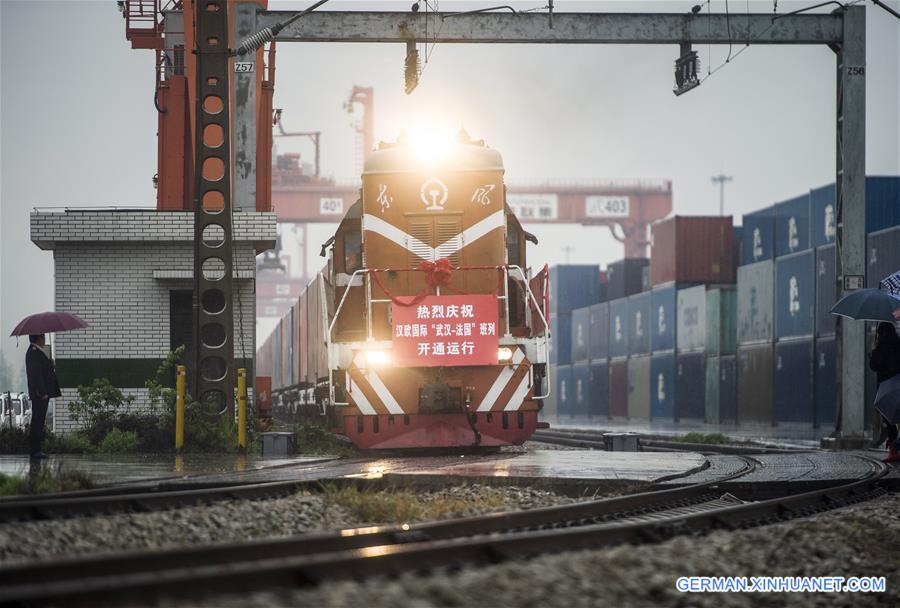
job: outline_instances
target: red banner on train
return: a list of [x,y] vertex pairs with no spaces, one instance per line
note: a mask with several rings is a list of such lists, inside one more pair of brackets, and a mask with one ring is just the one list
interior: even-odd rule
[[392,318],[393,364],[412,367],[496,365],[498,361],[498,298],[493,295],[455,295],[451,296],[427,296],[418,303],[411,306],[394,306]]

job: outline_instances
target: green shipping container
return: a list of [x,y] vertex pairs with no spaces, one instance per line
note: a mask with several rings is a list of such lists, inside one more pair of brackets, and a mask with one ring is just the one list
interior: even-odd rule
[[706,395],[705,404],[705,422],[708,424],[719,424],[719,411],[720,383],[719,379],[720,367],[720,361],[719,357],[713,356],[707,357],[706,368],[705,391]]
[[708,290],[706,294],[707,301],[706,306],[707,310],[706,321],[707,325],[706,334],[706,354],[713,356],[736,354],[736,334],[737,304],[736,290],[732,287],[722,287]]

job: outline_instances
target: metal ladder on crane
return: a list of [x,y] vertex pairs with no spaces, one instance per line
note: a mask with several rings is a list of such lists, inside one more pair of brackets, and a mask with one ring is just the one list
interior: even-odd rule
[[130,41],[133,49],[154,49],[159,50],[163,48],[162,25],[159,18],[160,12],[160,0],[127,0],[118,4],[126,21],[126,39]]

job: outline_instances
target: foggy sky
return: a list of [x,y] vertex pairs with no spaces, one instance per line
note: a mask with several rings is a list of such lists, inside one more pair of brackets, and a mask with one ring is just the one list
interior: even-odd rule
[[[509,183],[547,179],[672,179],[677,214],[713,214],[718,212],[718,191],[709,176],[723,172],[735,177],[726,190],[726,212],[737,215],[788,198],[834,180],[835,55],[825,47],[751,47],[696,89],[677,99],[671,92],[675,46],[445,45],[432,48],[418,89],[408,98],[402,91],[403,49],[398,45],[326,44],[279,44],[275,106],[284,108],[284,124],[290,130],[321,130],[323,173],[342,179],[354,179],[354,135],[342,106],[354,84],[375,86],[375,139],[392,139],[410,121],[436,120],[452,127],[462,126],[503,154]],[[37,206],[152,206],[156,201],[151,179],[156,170],[156,113],[152,101],[154,78],[152,52],[131,50],[124,36],[124,22],[113,2],[23,2],[0,0],[0,313],[3,350],[19,364],[25,350],[6,335],[28,313],[53,309],[52,254],[38,250],[29,240],[28,211]],[[868,5],[867,124],[867,173],[900,175],[900,22],[879,8]],[[621,257],[622,250],[603,227],[531,226],[542,242],[530,252],[532,265],[565,261],[562,246],[572,245],[571,262],[605,263]],[[661,3],[556,2],[558,10],[688,10],[695,2],[672,1]],[[331,9],[406,9],[412,3],[332,2]],[[318,246],[334,227],[320,224],[310,230],[310,269],[318,266]],[[723,62],[728,47],[699,47],[702,72]],[[299,151],[311,162],[312,149],[298,141],[275,140],[280,151]],[[772,12],[772,2],[753,1],[750,10]],[[276,3],[273,9],[298,8],[308,3]],[[810,4],[782,3],[779,13]],[[444,0],[442,10],[453,10],[460,4]],[[543,6],[544,2],[518,2],[517,7]],[[746,10],[746,3],[731,2],[732,10]],[[724,2],[715,1],[712,11],[724,11]]]

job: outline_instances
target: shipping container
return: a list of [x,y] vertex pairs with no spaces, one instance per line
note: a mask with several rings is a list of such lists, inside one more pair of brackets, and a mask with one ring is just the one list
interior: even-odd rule
[[589,358],[593,361],[602,361],[609,358],[609,304],[605,302],[590,307],[589,312]]
[[742,264],[749,264],[772,259],[774,255],[774,236],[775,212],[774,207],[768,207],[752,213],[743,215],[742,222],[742,239],[741,260]]
[[815,396],[814,377],[814,340],[811,338],[778,342],[775,348],[775,363],[773,375],[773,406],[774,420],[776,424],[795,423],[812,426],[814,421],[814,400]]
[[610,416],[612,419],[622,421],[628,418],[628,364],[627,360],[611,360],[609,364],[610,375],[609,386],[609,406]]
[[706,362],[705,411],[705,422],[709,424],[736,424],[737,403],[736,355],[725,355],[723,356],[707,356]]
[[628,317],[628,346],[630,356],[648,354],[650,350],[650,340],[649,321],[651,316],[650,311],[650,292],[639,293],[628,297],[629,312]]
[[627,298],[614,300],[609,303],[609,354],[610,358],[621,357],[627,356],[629,352],[628,342],[629,326],[629,308]]
[[600,274],[599,267],[594,265],[558,265],[550,267],[550,304],[551,314],[568,314],[574,309],[588,306],[600,302]]
[[272,377],[273,387],[274,390],[284,388],[283,377],[283,344],[282,339],[283,335],[281,326],[281,322],[279,322],[272,334],[273,371]]
[[810,197],[807,193],[775,205],[775,257],[787,255],[810,249]]
[[816,310],[815,317],[816,335],[825,336],[834,334],[835,328],[835,316],[829,312],[836,301],[836,271],[835,244],[822,246],[816,249],[815,278],[816,300],[815,306]]
[[732,224],[731,216],[724,217],[712,216],[676,216],[656,222],[652,228],[652,251],[650,265],[650,282],[652,286],[673,282],[681,284],[690,283],[733,283],[735,279],[735,266]]
[[867,287],[878,288],[881,280],[900,269],[900,227],[895,227],[869,234],[867,241]]
[[866,178],[866,232],[871,233],[900,225],[900,176],[871,176]]
[[734,354],[736,346],[737,293],[735,287],[709,288],[706,293],[706,351],[708,355],[719,356],[725,354]]
[[673,351],[661,353],[654,353],[651,358],[650,369],[650,414],[652,420],[661,420],[674,421],[676,389],[675,376],[675,355]]
[[300,373],[300,354],[304,347],[302,342],[300,342],[300,327],[304,324],[305,318],[300,316],[301,312],[299,297],[292,307],[292,314],[294,321],[292,335],[292,349],[293,347],[292,360],[293,364],[292,371],[292,375],[294,384],[299,384],[303,383],[305,379]]
[[610,414],[609,401],[610,374],[608,361],[590,363],[590,400],[588,410],[588,414],[590,418],[608,419]]
[[773,422],[773,360],[774,354],[773,343],[769,342],[759,344],[738,346],[738,406],[737,417],[739,425],[758,425],[771,426]]
[[640,293],[643,289],[642,269],[649,265],[649,260],[645,258],[627,258],[609,264],[607,268],[608,281],[607,294],[609,300],[621,299],[636,293]]
[[[733,226],[732,232],[733,236],[733,248],[735,265],[739,266],[743,264],[742,252],[743,234],[744,233],[743,226]],[[736,279],[736,273],[735,275],[735,281]]]
[[773,340],[774,312],[774,263],[770,260],[743,266],[738,269],[737,304],[737,329],[738,345]]
[[650,417],[650,356],[631,357],[628,362],[628,418],[632,421],[648,421]]
[[556,371],[556,387],[557,391],[556,406],[556,418],[560,420],[571,417],[574,404],[573,370],[571,365],[558,365]]
[[835,420],[836,396],[835,397],[836,383],[835,336],[817,338],[815,345],[814,381],[815,385],[815,425],[823,430],[829,431],[833,428]]
[[676,339],[677,349],[680,353],[706,349],[706,288],[703,284],[690,288],[677,290],[677,320]]
[[550,363],[560,365],[567,365],[572,363],[572,346],[571,342],[572,334],[572,320],[571,313],[564,313],[562,314],[551,314],[550,320],[551,332],[551,340],[549,356]]
[[836,219],[835,186],[833,183],[822,187],[810,190],[810,238],[812,247],[821,247],[835,242],[836,234]]
[[675,390],[676,397],[675,402],[675,420],[681,422],[689,421],[703,422],[705,415],[705,352],[679,353],[676,359]]
[[674,350],[675,346],[677,310],[677,293],[674,284],[657,286],[650,293],[650,348],[653,353]]
[[586,417],[589,413],[591,398],[591,377],[589,364],[586,362],[572,365],[573,388],[571,416],[576,417]]
[[814,335],[815,328],[816,296],[815,278],[816,268],[814,252],[812,250],[778,258],[775,264],[776,288],[775,316],[777,340]]
[[574,309],[571,315],[571,338],[572,362],[585,362],[589,360],[590,320],[589,307]]

